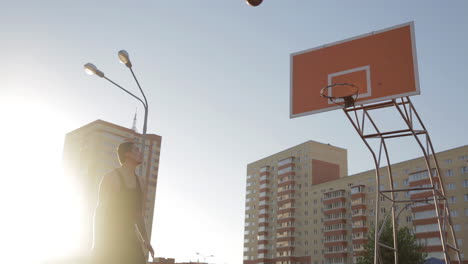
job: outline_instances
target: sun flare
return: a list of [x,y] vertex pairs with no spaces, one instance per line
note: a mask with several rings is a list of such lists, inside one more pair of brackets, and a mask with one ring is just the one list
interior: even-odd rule
[[46,260],[72,255],[79,247],[80,238],[82,231],[78,229],[80,216],[79,197],[72,181],[63,172],[61,167],[64,136],[70,120],[58,109],[32,102],[25,102],[16,98],[10,98],[6,104],[1,104],[0,111],[6,118],[2,122],[9,125],[9,130],[4,131],[2,146],[6,146],[7,151],[0,152],[2,161],[7,161],[3,171],[4,181],[1,196],[4,212],[8,212],[8,217],[2,217],[3,227],[8,227],[2,234],[6,241],[2,248],[9,248],[7,252],[0,257],[2,263],[13,263],[17,262],[19,255],[21,259],[27,258],[29,263],[39,263]]

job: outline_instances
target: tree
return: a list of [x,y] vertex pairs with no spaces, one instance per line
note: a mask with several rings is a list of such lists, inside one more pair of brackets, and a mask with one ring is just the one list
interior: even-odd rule
[[[398,244],[398,258],[399,264],[414,264],[423,263],[427,255],[427,254],[424,250],[425,245],[420,243],[410,231],[408,227],[398,228],[397,238]],[[364,255],[358,258],[358,264],[374,264],[374,235],[375,229],[374,226],[368,234],[368,241],[364,248],[365,248]],[[393,233],[392,226],[389,221],[386,221],[384,228],[380,237],[380,243],[393,247]],[[380,252],[381,258],[384,264],[394,264],[394,254],[392,250],[380,247]]]

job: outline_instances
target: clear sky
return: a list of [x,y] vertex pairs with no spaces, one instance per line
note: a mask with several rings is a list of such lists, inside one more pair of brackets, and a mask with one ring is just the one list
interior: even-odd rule
[[[130,128],[136,107],[142,127],[143,110],[138,102],[103,80],[83,73],[83,63],[92,62],[112,79],[133,91],[138,92],[127,69],[117,61],[117,52],[123,48],[129,52],[137,75],[147,94],[150,107],[148,131],[163,136],[152,242],[158,257],[175,257],[178,261],[197,260],[196,252],[214,256],[209,262],[234,264],[242,262],[246,164],[309,140],[327,143],[348,149],[350,174],[374,168],[371,156],[340,110],[291,120],[289,116],[289,54],[298,51],[415,20],[421,94],[412,98],[431,135],[436,151],[467,145],[467,107],[468,89],[465,80],[468,70],[468,1],[337,1],[293,1],[265,0],[261,7],[248,7],[243,0],[123,1],[1,1],[0,24],[0,106],[3,146],[0,156],[4,164],[0,202],[4,209],[0,221],[2,230],[1,249],[9,248],[0,258],[24,257],[30,262],[68,254],[75,248],[74,239],[79,231],[72,228],[80,198],[60,170],[64,134],[98,118]],[[392,161],[400,161],[420,156],[419,150],[401,144],[393,149]]]

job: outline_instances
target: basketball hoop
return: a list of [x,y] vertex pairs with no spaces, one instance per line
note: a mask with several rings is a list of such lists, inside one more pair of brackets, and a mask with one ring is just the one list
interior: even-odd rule
[[[332,102],[345,108],[351,107],[355,105],[355,101],[357,100],[358,96],[359,88],[351,83],[335,83],[322,88],[320,92],[320,96],[328,99]],[[332,91],[336,96],[332,96]]]

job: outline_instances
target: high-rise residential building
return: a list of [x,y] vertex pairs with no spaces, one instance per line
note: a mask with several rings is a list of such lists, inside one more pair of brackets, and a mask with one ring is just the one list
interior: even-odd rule
[[[82,229],[84,232],[82,240],[83,250],[89,250],[92,245],[92,238],[93,218],[98,196],[99,183],[105,174],[120,166],[117,154],[117,148],[121,142],[130,141],[142,144],[142,135],[133,130],[101,120],[97,120],[70,132],[66,135],[63,154],[64,165],[67,177],[71,177],[80,191],[79,192],[82,197]],[[156,192],[161,144],[161,136],[153,134],[147,134],[145,138],[144,162],[136,169],[136,173],[140,181],[144,197],[143,201],[144,217],[148,234],[151,237],[153,219],[154,205]]]
[[[345,149],[312,141],[304,143],[247,165],[247,176],[244,243],[244,264],[342,264],[356,263],[358,257],[362,255],[369,231],[374,224],[375,210],[376,188],[388,189],[386,178],[386,168],[381,168],[382,186],[375,186],[375,169],[347,176],[347,153]],[[468,252],[468,145],[437,153],[440,169],[445,185],[454,227],[463,258]],[[425,242],[428,257],[442,258],[442,252],[434,206],[429,202],[407,206],[403,203],[396,207],[398,227],[409,227],[416,237]],[[424,158],[421,157],[392,165],[394,188],[402,189],[420,186],[425,186],[428,177]],[[395,194],[396,198],[408,200],[429,195],[429,191],[412,191]],[[386,214],[391,212],[391,202],[381,199],[380,213]]]

